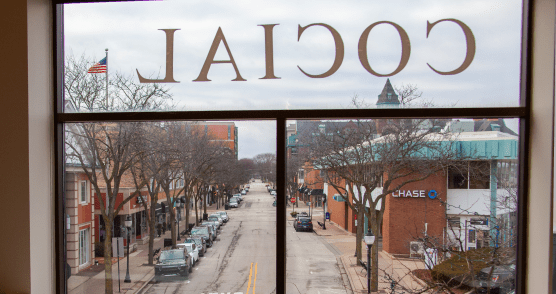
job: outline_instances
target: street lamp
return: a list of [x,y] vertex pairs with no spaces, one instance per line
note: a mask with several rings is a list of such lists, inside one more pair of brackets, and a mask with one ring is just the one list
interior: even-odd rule
[[370,262],[371,260],[370,256],[373,243],[374,245],[375,237],[369,227],[367,234],[364,238],[364,241],[367,246],[368,251],[367,266],[367,279],[368,293],[371,293],[370,288],[371,290],[371,266]]
[[124,280],[124,283],[131,283],[131,281],[129,271],[129,252],[130,238],[130,234],[132,223],[131,216],[128,215],[125,221],[125,225],[127,229],[127,263],[126,276]]

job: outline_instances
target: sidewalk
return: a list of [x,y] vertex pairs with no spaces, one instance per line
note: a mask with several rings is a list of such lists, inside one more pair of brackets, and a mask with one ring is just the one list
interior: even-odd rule
[[[331,222],[326,222],[326,230],[323,230],[317,223],[314,230],[317,235],[321,236],[341,254],[340,259],[343,267],[348,277],[351,289],[355,293],[367,293],[367,271],[359,264],[354,256],[356,248],[356,239],[355,234],[348,232]],[[378,292],[373,293],[392,293],[392,280],[400,284],[394,286],[396,291],[403,293],[402,289],[415,291],[423,288],[424,283],[411,274],[412,270],[425,268],[424,262],[418,259],[412,259],[396,258],[379,249],[379,279]],[[367,256],[366,244],[363,244],[363,261],[366,262]],[[317,220],[322,221],[319,217],[315,215]]]
[[[129,270],[131,283],[124,283],[127,266],[127,256],[119,260],[120,274],[120,292],[118,292],[118,263],[112,264],[112,276],[114,293],[124,293],[129,294],[139,292],[151,280],[154,275],[154,268],[147,265],[148,261],[148,242],[145,244],[137,244],[137,251],[129,253]],[[71,276],[68,280],[68,284],[67,288],[69,294],[103,294],[105,286],[105,276],[104,265],[99,265]],[[163,242],[164,238],[172,238],[169,229],[166,233],[154,239],[154,250],[163,247]],[[207,206],[207,213],[210,214],[217,210],[215,205]],[[180,222],[180,230],[185,230],[185,220]],[[195,214],[190,216],[190,223],[195,222]],[[102,271],[94,271],[93,268],[97,268],[102,267]],[[222,206],[219,210],[223,210]],[[199,217],[202,217],[202,213]]]

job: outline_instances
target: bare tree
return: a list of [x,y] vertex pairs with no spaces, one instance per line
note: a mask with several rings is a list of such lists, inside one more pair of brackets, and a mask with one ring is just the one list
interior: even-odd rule
[[145,153],[135,152],[134,148],[141,140],[139,123],[88,123],[84,124],[68,125],[66,129],[66,155],[68,160],[80,164],[91,183],[95,192],[105,226],[106,236],[104,241],[105,267],[105,293],[112,293],[112,266],[111,262],[112,252],[112,241],[114,220],[127,202],[131,199],[140,194],[140,189],[146,182],[138,183],[138,189],[129,196],[118,202],[117,198],[123,178],[129,176],[129,170],[144,157]]
[[141,198],[140,202],[147,213],[147,221],[149,229],[149,249],[148,264],[152,265],[154,261],[154,241],[157,221],[156,216],[156,207],[158,203],[161,190],[161,179],[167,172],[168,167],[172,165],[172,150],[168,150],[167,139],[160,124],[156,123],[142,123],[142,130],[144,134],[144,139],[141,144],[136,146],[136,152],[141,152],[146,154],[136,165],[132,166],[131,171],[136,189],[141,190],[145,182],[144,188],[146,188],[148,195],[137,195],[137,198]]
[[[370,221],[370,226],[373,232],[379,232],[382,222],[385,207],[384,203],[386,196],[411,183],[421,181],[446,168],[458,156],[452,150],[452,139],[449,135],[439,132],[442,121],[428,120],[406,120],[387,120],[381,125],[379,121],[365,120],[355,121],[347,127],[334,129],[332,136],[327,133],[317,132],[312,145],[314,167],[323,170],[328,183],[341,195],[354,195],[346,203],[354,212],[359,220],[363,220],[365,214]],[[373,246],[372,255],[373,262],[372,291],[376,291],[378,286],[378,246]],[[357,257],[361,259],[362,253],[361,243],[363,235],[363,226],[359,225],[357,229]],[[383,127],[383,134],[388,134],[377,138],[377,127]]]
[[[136,191],[118,203],[117,197],[123,178],[132,177],[129,170],[141,161],[143,157],[148,155],[143,151],[138,152],[137,146],[143,143],[140,123],[81,123],[66,126],[66,153],[68,162],[75,162],[81,165],[83,170],[90,180],[100,205],[101,215],[106,227],[106,237],[104,243],[105,261],[105,294],[113,293],[113,286],[111,266],[112,248],[111,244],[113,235],[112,228],[115,218],[126,203],[131,199],[140,194],[140,189],[147,183],[141,180],[136,186]],[[97,61],[88,59],[84,56],[76,58],[70,54],[66,59],[64,73],[64,94],[66,108],[71,111],[122,111],[148,109],[162,107],[171,100],[172,96],[165,87],[155,84],[139,84],[131,79],[124,78],[124,74],[113,71],[108,77],[104,74],[88,74],[87,69]],[[108,78],[108,94],[106,88],[106,78]]]

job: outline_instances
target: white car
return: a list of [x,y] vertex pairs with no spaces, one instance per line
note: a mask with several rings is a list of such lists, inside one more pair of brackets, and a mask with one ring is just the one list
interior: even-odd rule
[[237,198],[232,198],[229,203],[229,207],[239,208],[238,207],[238,203]]
[[[210,220],[218,220],[218,221],[220,224],[221,227],[224,223],[224,220],[222,216],[218,213],[214,213],[214,214],[209,215],[208,219]],[[211,218],[212,216],[212,219]]]
[[246,195],[247,194],[246,190],[242,190],[241,193],[241,195]]
[[224,222],[228,222],[229,218],[226,212],[224,211],[220,211],[216,213],[220,214],[224,221]]
[[181,248],[185,248],[187,252],[191,257],[192,262],[191,263],[193,267],[199,260],[199,251],[197,246],[193,243],[179,243],[181,244],[176,244],[176,247]]
[[270,192],[270,195],[276,196],[277,195],[275,190],[274,190]]

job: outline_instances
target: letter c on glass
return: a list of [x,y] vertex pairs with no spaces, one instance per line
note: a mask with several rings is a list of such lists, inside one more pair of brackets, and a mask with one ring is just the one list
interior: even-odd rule
[[472,62],[473,61],[476,49],[476,45],[474,36],[470,28],[464,23],[456,19],[441,19],[431,24],[431,23],[427,21],[427,39],[430,32],[435,25],[441,22],[447,21],[455,23],[461,27],[465,35],[467,47],[465,59],[461,66],[456,69],[452,71],[445,72],[439,71],[435,69],[428,63],[427,64],[433,71],[441,75],[453,75],[458,74],[462,72],[469,67]]
[[[392,76],[402,71],[407,64],[409,60],[411,51],[411,47],[409,38],[407,34],[403,28],[397,24],[392,22],[386,21],[380,21],[372,24],[364,30],[359,40],[358,47],[359,58],[362,65],[368,72],[376,76],[381,77],[387,77]],[[367,43],[370,31],[379,24],[389,24],[395,27],[401,37],[402,51],[401,58],[400,62],[398,66],[392,73],[388,74],[380,74],[373,70],[369,64],[368,60],[367,51]]]
[[313,23],[315,24],[310,24],[304,27],[298,26],[298,42],[302,33],[308,28],[312,26],[320,26],[324,27],[329,30],[332,35],[334,39],[335,45],[335,50],[336,50],[334,63],[330,69],[326,72],[322,74],[318,75],[313,75],[309,74],[304,71],[298,66],[299,70],[309,77],[314,78],[324,78],[329,76],[335,73],[340,67],[343,61],[344,55],[344,45],[342,39],[340,35],[334,28],[329,25],[322,23]]

